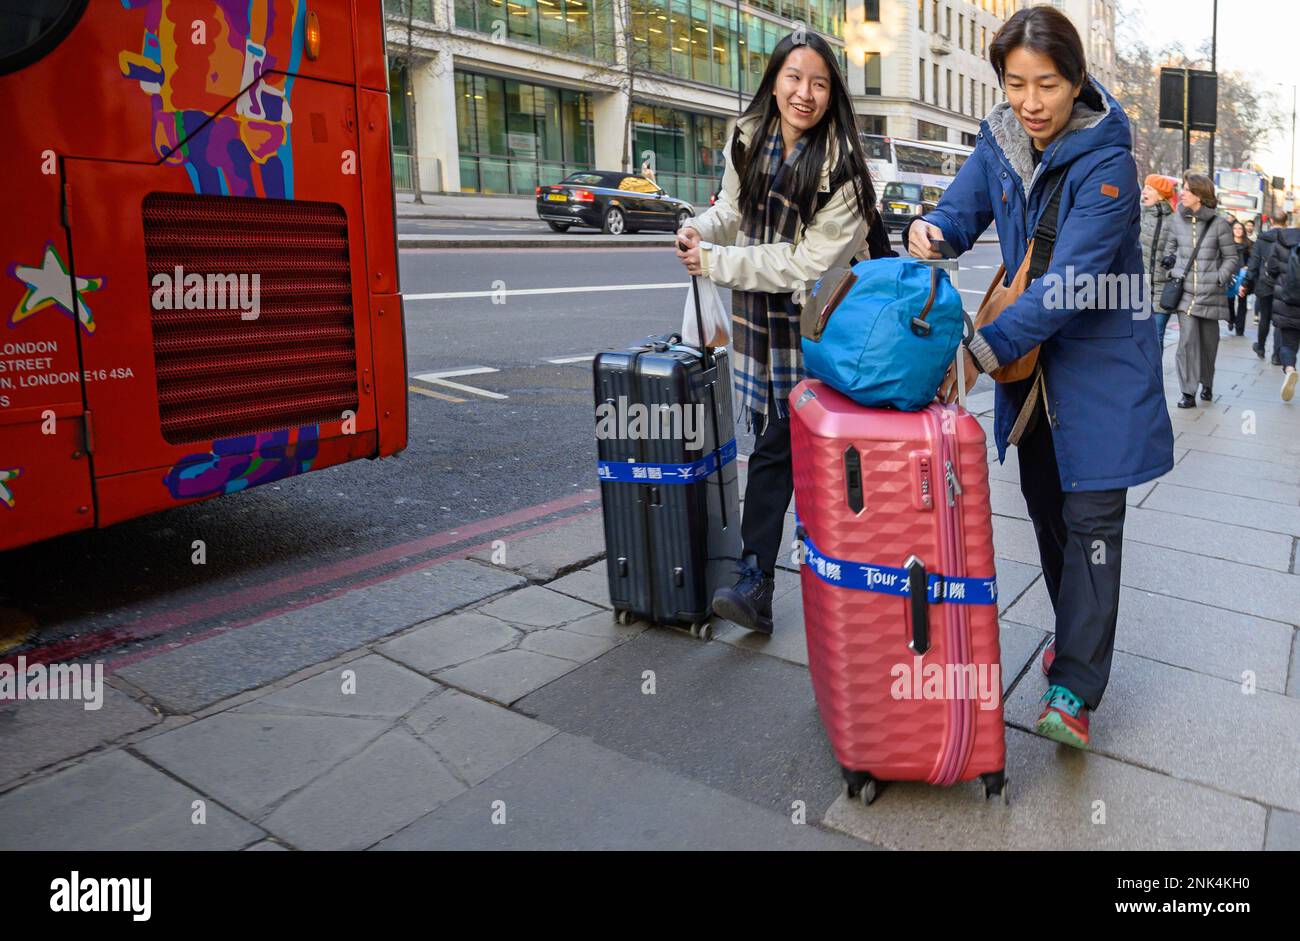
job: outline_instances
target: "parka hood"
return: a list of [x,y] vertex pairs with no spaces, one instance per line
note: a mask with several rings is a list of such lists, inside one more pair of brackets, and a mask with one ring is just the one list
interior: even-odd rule
[[[1132,148],[1132,138],[1129,120],[1118,103],[1101,84],[1090,76],[1086,80],[1097,93],[1102,102],[1102,110],[1098,111],[1081,100],[1076,100],[1070,120],[1065,129],[1045,150],[1037,172],[1066,164],[1084,153],[1110,147]],[[996,105],[982,123],[982,131],[1018,176],[1026,197],[1036,172],[1031,152],[1034,143],[1007,101]]]

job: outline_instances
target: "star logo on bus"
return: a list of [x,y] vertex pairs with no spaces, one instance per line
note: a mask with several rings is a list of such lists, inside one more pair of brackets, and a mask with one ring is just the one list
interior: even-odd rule
[[16,501],[12,491],[8,485],[9,481],[21,475],[21,468],[11,468],[7,469],[0,469],[0,503],[13,510]]
[[26,292],[10,315],[9,325],[14,326],[48,307],[57,307],[70,317],[78,320],[87,334],[93,334],[96,326],[90,309],[85,300],[85,294],[102,288],[105,282],[103,277],[75,277],[76,304],[73,299],[73,279],[52,242],[47,242],[41,267],[12,264],[8,273],[26,286]]

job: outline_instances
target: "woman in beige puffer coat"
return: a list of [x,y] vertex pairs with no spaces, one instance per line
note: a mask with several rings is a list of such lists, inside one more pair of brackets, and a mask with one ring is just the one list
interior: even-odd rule
[[1180,198],[1180,208],[1172,217],[1168,233],[1163,239],[1162,257],[1173,255],[1175,260],[1169,279],[1183,278],[1183,294],[1176,309],[1180,333],[1176,359],[1181,395],[1178,408],[1194,408],[1198,383],[1202,400],[1211,401],[1215,364],[1220,336],[1219,320],[1229,320],[1230,309],[1225,289],[1238,270],[1238,258],[1230,224],[1215,212],[1217,204],[1212,181],[1202,174],[1187,174]]

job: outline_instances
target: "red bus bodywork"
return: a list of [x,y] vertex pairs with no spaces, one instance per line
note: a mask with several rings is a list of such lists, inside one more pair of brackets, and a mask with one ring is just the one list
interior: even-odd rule
[[[360,458],[392,455],[407,445],[407,408],[403,316],[398,281],[382,0],[91,0],[51,52],[0,77],[11,133],[5,156],[6,215],[0,242],[0,550],[122,520]],[[309,55],[307,35],[319,26],[317,56]]]

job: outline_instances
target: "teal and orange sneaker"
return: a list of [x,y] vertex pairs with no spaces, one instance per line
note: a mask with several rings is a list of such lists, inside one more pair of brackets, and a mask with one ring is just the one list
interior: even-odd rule
[[1087,749],[1089,744],[1089,727],[1088,710],[1083,700],[1064,686],[1054,685],[1048,687],[1041,701],[1047,704],[1039,718],[1036,729],[1039,734],[1053,740],[1076,748]]

